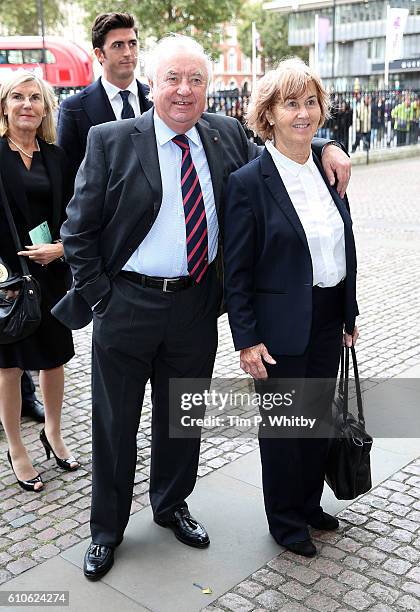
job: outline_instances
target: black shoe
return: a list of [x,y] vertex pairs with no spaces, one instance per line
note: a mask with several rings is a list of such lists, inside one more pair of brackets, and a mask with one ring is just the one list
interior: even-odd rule
[[28,400],[22,399],[22,406],[21,415],[29,418],[38,422],[43,423],[45,422],[45,416],[44,407],[42,403],[36,398],[32,400]]
[[35,490],[35,484],[40,483],[43,485],[43,482],[40,473],[32,479],[28,480],[19,480],[16,475],[11,458],[9,450],[7,453],[7,458],[17,481],[21,488],[27,491],[35,492],[39,492],[43,490],[43,486],[39,488]]
[[83,570],[86,577],[91,580],[97,580],[103,577],[112,567],[114,563],[114,548],[109,546],[97,544],[91,542],[85,554]]
[[336,517],[332,516],[325,512],[322,512],[322,514],[316,518],[312,520],[308,520],[308,524],[312,527],[318,530],[329,531],[333,530],[338,529],[339,525],[339,521]]
[[286,549],[298,555],[308,557],[314,557],[317,552],[316,548],[310,538],[305,540],[299,542],[295,542],[287,544],[282,544]]
[[205,548],[209,545],[210,541],[209,537],[203,525],[191,516],[187,507],[181,507],[173,511],[173,518],[169,520],[161,520],[154,516],[154,520],[158,525],[172,529],[177,539],[190,546],[200,548]]
[[[65,459],[62,459],[57,456],[51,446],[46,436],[44,428],[40,431],[40,439],[44,447],[46,454],[47,459],[49,460],[51,453],[53,454],[55,459],[58,466],[63,469],[69,471],[73,471],[79,468],[80,465],[75,458],[71,456]],[[74,463],[78,464],[72,466]]]

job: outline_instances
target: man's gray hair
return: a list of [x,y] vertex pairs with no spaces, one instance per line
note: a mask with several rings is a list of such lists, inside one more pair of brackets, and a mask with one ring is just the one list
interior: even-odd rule
[[175,53],[180,50],[188,52],[193,56],[197,56],[202,58],[206,66],[208,83],[210,82],[212,74],[212,63],[210,58],[206,53],[202,45],[192,38],[184,35],[174,34],[170,34],[159,40],[156,45],[146,57],[146,77],[156,85],[157,72],[160,61],[168,58]]

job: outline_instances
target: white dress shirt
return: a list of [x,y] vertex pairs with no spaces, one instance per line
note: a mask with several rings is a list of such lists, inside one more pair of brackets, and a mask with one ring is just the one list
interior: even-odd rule
[[[164,123],[154,111],[154,124],[162,183],[163,196],[159,213],[149,232],[125,265],[123,269],[148,275],[169,278],[188,275],[185,218],[181,187],[181,167],[182,153],[180,147],[171,141],[177,134]],[[217,253],[219,228],[210,172],[204,149],[196,127],[195,126],[185,133],[189,140],[192,159],[198,175],[203,196],[207,222],[209,264],[213,261]]]
[[[108,81],[102,76],[101,81],[109,100],[117,120],[121,120],[121,114],[123,107],[123,102],[120,94],[121,88],[117,87]],[[130,85],[125,89],[130,92],[129,95],[128,100],[134,111],[135,117],[140,116],[140,107],[138,97],[138,87],[136,79],[134,78]]]
[[303,227],[307,240],[312,261],[313,275],[313,286],[330,287],[337,285],[346,275],[345,241],[343,221],[326,185],[314,161],[311,153],[306,163],[300,164],[281,154],[270,141],[266,141],[266,148],[271,155]]

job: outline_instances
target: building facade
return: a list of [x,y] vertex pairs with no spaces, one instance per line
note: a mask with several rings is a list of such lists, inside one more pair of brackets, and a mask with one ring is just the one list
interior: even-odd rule
[[276,10],[289,13],[289,45],[305,45],[310,47],[310,57],[313,62],[315,39],[315,16],[328,19],[330,23],[328,32],[326,49],[319,58],[318,69],[325,83],[340,91],[359,89],[380,89],[384,87],[384,68],[386,19],[387,3],[392,7],[410,9],[404,33],[402,59],[390,63],[389,80],[389,87],[399,89],[411,88],[420,89],[420,0],[370,0],[364,1],[354,0],[275,0],[264,5],[267,10]]
[[[251,59],[245,56],[240,47],[237,36],[237,26],[232,23],[223,26],[219,60],[213,63],[213,82],[210,90],[214,92],[236,90],[240,93],[245,95],[251,91],[252,87],[252,72]],[[261,58],[257,57],[257,76],[262,76]]]

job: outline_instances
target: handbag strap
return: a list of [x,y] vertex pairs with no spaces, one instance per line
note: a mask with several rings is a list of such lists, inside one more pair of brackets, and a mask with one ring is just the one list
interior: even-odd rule
[[[0,173],[0,198],[3,203],[7,219],[14,243],[17,251],[22,251],[23,249],[16,227],[5,190],[4,185],[2,178]],[[24,276],[30,276],[30,274],[26,259],[24,256],[19,256],[19,259],[23,275]]]
[[353,345],[350,348],[351,351],[353,367],[355,384],[357,400],[358,416],[359,423],[364,426],[365,424],[365,420],[364,416],[361,389],[359,373],[355,349]]
[[[349,347],[343,347],[341,355],[341,368],[343,359],[344,357],[344,378],[343,401],[343,418],[344,424],[347,420],[348,414],[349,384],[349,376],[350,352],[351,352],[353,367],[357,401],[358,417],[359,424],[364,427],[365,423],[361,390],[360,380],[355,349],[354,346]],[[339,393],[340,392],[341,372],[340,373]]]

